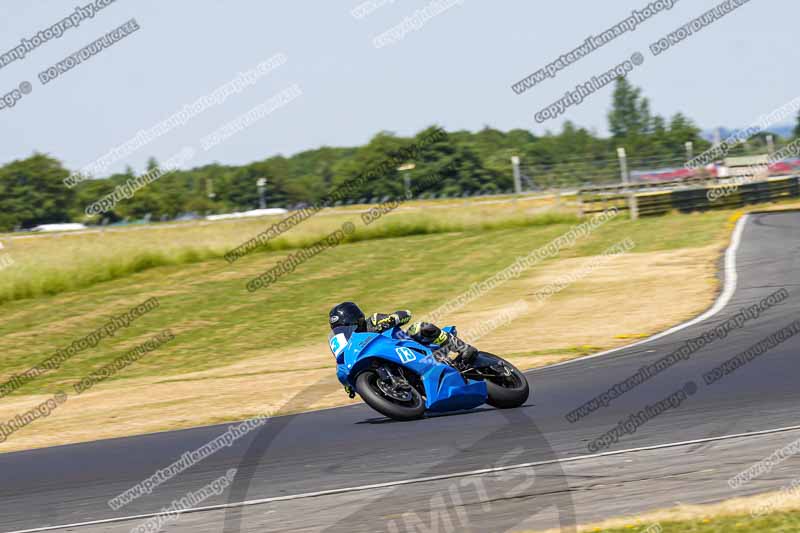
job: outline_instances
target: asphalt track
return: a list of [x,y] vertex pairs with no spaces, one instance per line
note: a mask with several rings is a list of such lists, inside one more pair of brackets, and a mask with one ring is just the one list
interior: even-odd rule
[[[221,434],[228,426],[207,427],[0,455],[0,531],[41,531],[64,524],[96,523],[51,529],[63,531],[128,531],[174,500],[237,468],[238,473],[232,488],[200,505],[230,507],[189,513],[165,527],[165,531],[437,531],[512,531],[532,527],[558,527],[570,532],[573,524],[684,503],[704,503],[781,488],[789,483],[799,460],[792,458],[737,490],[730,489],[726,479],[800,436],[798,416],[800,335],[789,339],[710,386],[702,380],[703,374],[800,317],[800,212],[751,214],[739,224],[727,265],[720,265],[727,289],[710,317],[656,338],[621,350],[527,373],[536,393],[525,407],[504,412],[488,408],[405,423],[389,422],[362,405],[274,418],[260,429],[115,512],[107,506],[107,500]],[[751,320],[574,424],[563,415],[637,371],[782,287],[790,297]],[[588,450],[589,442],[617,425],[620,420],[669,395],[692,381],[697,389],[677,407],[660,414],[599,453]],[[297,398],[300,405],[313,389]]]

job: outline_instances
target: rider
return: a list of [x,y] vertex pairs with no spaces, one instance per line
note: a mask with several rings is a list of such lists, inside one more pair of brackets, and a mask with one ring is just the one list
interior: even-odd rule
[[[329,313],[329,321],[331,329],[342,326],[356,326],[356,332],[374,332],[379,333],[396,326],[406,325],[411,319],[410,311],[402,310],[389,314],[375,313],[368,318],[354,302],[344,302],[335,306]],[[455,335],[442,330],[434,324],[423,322],[413,323],[406,332],[412,339],[424,345],[437,344],[448,353],[452,351],[458,354],[456,360],[458,364],[466,366],[470,365],[478,353],[477,349],[461,340]]]

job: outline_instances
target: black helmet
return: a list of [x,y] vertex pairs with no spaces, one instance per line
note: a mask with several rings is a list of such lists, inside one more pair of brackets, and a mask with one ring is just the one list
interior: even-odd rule
[[332,308],[329,314],[329,321],[331,329],[342,326],[358,326],[358,329],[365,329],[366,325],[365,315],[355,303],[351,302],[343,302]]

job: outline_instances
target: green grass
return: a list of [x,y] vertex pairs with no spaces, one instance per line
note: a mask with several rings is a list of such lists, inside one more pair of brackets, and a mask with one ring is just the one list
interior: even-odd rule
[[[286,256],[281,251],[252,254],[231,265],[218,259],[152,268],[111,281],[60,294],[3,303],[0,330],[0,377],[24,370],[103,324],[107,319],[152,296],[157,296],[162,305],[118,334],[68,361],[62,368],[32,381],[15,394],[54,392],[116,358],[135,345],[169,326],[177,338],[111,379],[171,375],[221,366],[268,352],[307,346],[324,341],[328,332],[326,316],[331,306],[343,300],[357,301],[369,312],[409,308],[419,317],[480,281],[511,264],[517,256],[527,254],[567,231],[571,223],[543,224],[486,226],[493,229],[474,229],[354,242],[331,249],[305,263],[273,285],[251,294],[245,290],[245,282]],[[620,217],[560,253],[559,258],[593,255],[628,236],[637,244],[632,253],[703,246],[723,240],[729,230],[729,211],[692,215],[672,215],[633,222]]]
[[[544,214],[493,219],[480,218],[466,223],[462,220],[453,220],[448,217],[440,217],[435,219],[418,217],[390,218],[382,224],[360,228],[345,242],[357,242],[361,241],[422,235],[471,231],[484,231],[566,224],[577,224],[580,220],[575,213],[553,212]],[[266,247],[263,251],[280,249],[274,246]],[[311,245],[314,241],[309,239],[303,246]]]
[[[238,224],[218,223],[202,226],[186,224],[176,228],[160,227],[131,229],[127,231],[63,236],[36,236],[30,239],[16,240],[9,251],[16,265],[0,272],[0,303],[53,295],[82,289],[101,283],[123,278],[157,267],[192,264],[214,259],[221,261],[225,253],[277,222],[279,218],[266,218],[256,221],[245,221]],[[432,213],[393,213],[368,226],[362,224],[358,215],[315,216],[283,235],[270,241],[253,253],[291,250],[308,247],[338,227],[346,220],[353,220],[358,226],[356,233],[348,237],[348,242],[352,242],[431,234],[576,223],[578,219],[574,213],[560,211],[532,215],[515,208],[506,213],[493,207],[466,213],[463,209],[442,210]]]

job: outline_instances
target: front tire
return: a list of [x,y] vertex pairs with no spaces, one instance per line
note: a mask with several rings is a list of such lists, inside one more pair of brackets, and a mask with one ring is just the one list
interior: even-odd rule
[[496,408],[501,409],[515,408],[523,405],[529,399],[530,389],[527,379],[523,373],[513,365],[499,357],[489,354],[484,354],[497,360],[500,365],[492,365],[503,368],[503,373],[496,372],[491,376],[484,376],[485,383],[486,381],[488,397],[486,403]]
[[403,402],[386,396],[378,385],[378,374],[372,370],[366,370],[357,376],[355,384],[356,390],[363,400],[372,408],[387,417],[400,421],[406,421],[423,418],[425,410],[425,401],[415,388],[410,387],[410,400]]

